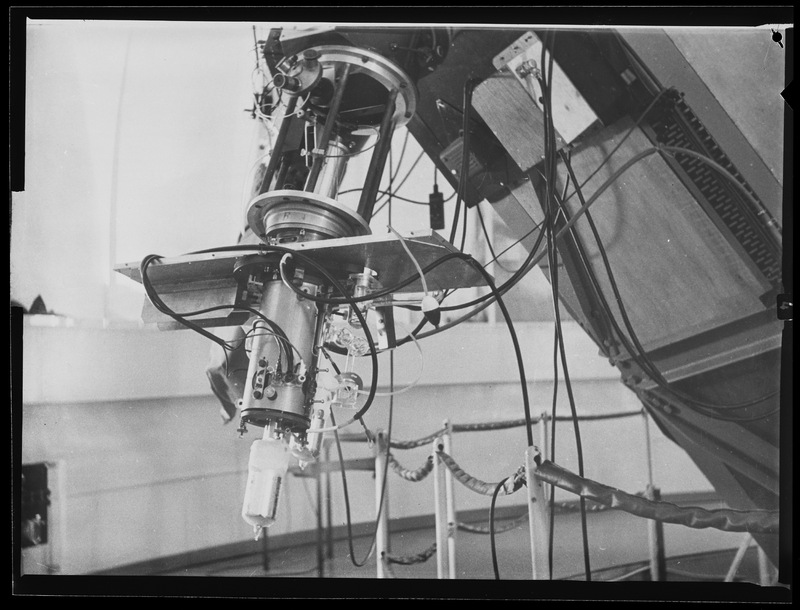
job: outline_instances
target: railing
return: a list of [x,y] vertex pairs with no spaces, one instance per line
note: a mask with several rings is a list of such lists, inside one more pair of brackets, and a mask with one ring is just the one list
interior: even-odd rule
[[[527,513],[513,518],[509,527],[496,529],[495,533],[512,529],[525,520],[529,521],[533,579],[544,579],[549,571],[547,545],[549,525],[547,484],[594,501],[598,506],[618,509],[648,520],[650,580],[666,580],[663,523],[674,523],[698,529],[707,527],[748,533],[726,579],[732,580],[748,546],[752,543],[751,533],[775,533],[778,527],[778,511],[743,511],[728,509],[709,510],[697,507],[682,507],[660,500],[660,491],[654,484],[648,412],[638,410],[578,417],[579,421],[595,421],[642,416],[644,427],[648,483],[644,492],[631,494],[576,475],[548,460],[547,428],[553,417],[544,412],[530,424],[539,426],[540,449],[532,445],[525,450],[524,464],[501,482],[485,482],[464,471],[452,456],[452,434],[457,433],[491,431],[527,425],[524,419],[474,424],[453,424],[446,420],[442,428],[422,438],[410,441],[390,440],[388,450],[385,436],[381,431],[369,438],[361,434],[340,435],[339,440],[345,442],[371,442],[375,455],[374,459],[349,460],[344,467],[375,473],[376,514],[380,515],[376,530],[377,578],[393,578],[392,564],[408,565],[426,562],[436,554],[438,579],[456,579],[456,534],[458,530],[483,534],[490,533],[490,529],[457,521],[454,490],[455,481],[474,493],[491,496],[512,494],[527,486]],[[429,476],[433,477],[434,497],[435,541],[425,549],[408,555],[394,555],[389,552],[388,510],[389,488],[382,475],[389,470],[407,482],[421,482]],[[306,471],[305,476],[316,475],[318,495],[318,569],[321,577],[324,569],[323,546],[327,546],[327,557],[332,558],[332,545],[329,472],[335,469],[329,461],[330,440],[326,440],[324,451],[325,460]],[[400,464],[391,451],[416,448],[431,444],[431,452],[423,464],[415,468],[407,468]],[[327,541],[322,538],[323,494],[326,498],[327,526]],[[763,565],[761,581],[767,581],[766,555],[761,552],[759,558]],[[557,416],[556,421],[572,421],[571,417]]]

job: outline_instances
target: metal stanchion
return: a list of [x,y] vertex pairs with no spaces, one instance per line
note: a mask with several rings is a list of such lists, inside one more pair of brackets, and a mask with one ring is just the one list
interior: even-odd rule
[[434,457],[433,468],[435,516],[435,531],[437,555],[437,579],[444,579],[446,572],[447,555],[444,550],[446,546],[446,535],[447,525],[445,512],[442,507],[441,490],[443,486],[444,471],[448,468],[440,462],[439,452],[444,450],[444,443],[441,437],[433,441],[433,453]]
[[[651,581],[666,581],[666,556],[665,552],[663,523],[653,520],[647,520],[648,532]],[[653,466],[648,413],[642,410],[645,431],[646,451],[646,457],[648,472],[648,484],[645,491],[646,498],[655,501],[660,501],[660,489],[653,484]]]
[[383,560],[388,550],[387,544],[389,535],[386,506],[388,505],[388,485],[384,488],[384,476],[387,457],[387,446],[385,432],[379,429],[376,434],[375,453],[375,473],[376,515],[378,515],[378,524],[376,534],[376,556],[377,578],[381,579],[386,577]]
[[759,581],[760,586],[770,586],[773,584],[770,566],[770,562],[766,553],[761,546],[758,546]]
[[[451,579],[456,579],[455,539],[457,526],[454,492],[453,475],[449,468],[445,470],[445,494],[447,517],[447,535],[448,577]],[[452,426],[449,420],[445,420],[444,424],[446,431],[443,437],[444,452],[452,456]]]
[[529,446],[525,453],[525,461],[528,501],[532,563],[532,576],[534,580],[548,579],[548,557],[547,550],[548,528],[548,517],[544,486],[536,474],[538,468],[536,460],[542,458],[539,450],[533,446]]
[[747,551],[753,541],[752,535],[748,533],[744,536],[731,565],[723,582],[733,582],[734,579],[739,569]]
[[317,500],[317,538],[316,542],[317,558],[317,569],[319,578],[324,578],[324,533],[323,510],[323,496],[322,473],[322,468],[319,468],[318,462],[315,476]]
[[[548,442],[548,421],[550,418],[549,414],[545,411],[543,411],[540,417],[539,425],[540,441],[539,449],[543,460],[549,459],[550,454]],[[545,488],[544,492],[546,500],[550,500],[547,488]],[[553,488],[549,492],[554,493]]]
[[[326,469],[323,475],[325,506],[326,519],[325,520],[325,531],[326,559],[332,559],[334,554],[333,547],[333,532],[331,480],[331,473]],[[330,443],[324,443],[325,464],[330,463]]]

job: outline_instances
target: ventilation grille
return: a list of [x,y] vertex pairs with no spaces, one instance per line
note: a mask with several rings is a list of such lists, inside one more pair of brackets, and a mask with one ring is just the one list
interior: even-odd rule
[[[727,179],[720,177],[714,168],[693,156],[677,153],[674,159],[699,193],[745,251],[759,270],[770,283],[777,286],[781,279],[781,263],[779,249],[770,238],[758,218],[758,210],[753,210],[752,205]],[[754,200],[760,202],[758,197],[717,144],[690,108],[682,99],[672,97],[671,112],[663,112],[651,125],[658,142],[664,145],[690,149],[709,157],[724,168],[744,187]]]

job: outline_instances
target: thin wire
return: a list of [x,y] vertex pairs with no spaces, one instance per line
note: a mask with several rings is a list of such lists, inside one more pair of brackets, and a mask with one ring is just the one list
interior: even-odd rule
[[[455,237],[462,201],[464,197],[468,180],[469,162],[469,141],[470,137],[469,126],[469,120],[473,83],[473,79],[467,79],[464,84],[463,94],[462,127],[462,153],[461,172],[459,176],[456,202],[449,241],[455,245]],[[461,249],[463,252],[463,244]]]
[[[557,403],[559,370],[558,366],[559,346],[559,338],[558,328],[554,325],[554,344],[553,356],[554,382],[551,412],[551,424],[549,456],[544,456],[555,463],[556,430],[557,414]],[[548,556],[549,576],[552,581],[553,575],[554,541],[555,501],[555,484],[551,484],[550,489],[550,515],[548,549]],[[547,425],[545,420],[541,425]]]
[[406,243],[406,239],[401,235],[389,224],[387,226],[390,232],[392,232],[399,240],[401,245],[417,270],[422,286],[424,294],[428,296],[428,288],[425,276],[419,263],[410,250]]
[[487,230],[483,215],[480,209],[480,205],[475,205],[476,209],[484,236],[485,236],[487,245],[492,256],[491,260],[483,266],[487,266],[492,262],[496,262],[496,265],[506,272],[512,274],[519,270],[513,270],[513,271],[504,266],[498,259],[498,257],[495,253]]
[[668,89],[661,89],[648,106],[637,119],[634,124],[628,130],[620,141],[602,161],[594,171],[579,185],[576,183],[576,190],[572,192],[569,196],[563,197],[564,203],[577,194],[578,190],[583,188],[605,165],[622,145],[631,135],[653,108],[661,97],[665,94]]
[[[390,195],[394,198],[402,201],[418,205],[429,205],[430,202],[426,201],[416,200],[400,196],[395,193],[384,190],[378,190],[377,193],[385,195]],[[354,192],[362,191],[364,188],[354,188],[352,189],[348,189],[339,193],[340,196]],[[453,199],[456,194],[455,189],[448,197],[443,200],[443,202],[447,202]],[[385,201],[376,211],[377,212],[387,205],[388,201]]]
[[[552,209],[556,174],[556,154],[555,130],[552,113],[552,80],[554,60],[555,31],[550,31],[545,35],[550,37],[550,48],[548,54],[548,67],[545,73],[545,63],[546,43],[542,43],[542,89],[545,94],[543,98],[546,137],[545,144],[546,169],[548,173],[546,187],[546,206],[548,210]],[[551,237],[552,258],[551,259],[551,281],[553,292],[556,323],[559,335],[559,347],[563,374],[569,400],[575,434],[579,473],[583,473],[584,464],[581,438],[577,413],[569,375],[560,316],[558,284],[558,270],[556,262],[556,252],[557,242]],[[591,573],[585,500],[581,495],[580,502],[581,523],[586,581],[591,581]],[[554,231],[555,218],[553,217],[549,230],[550,237]]]
[[[375,522],[375,528],[368,552],[362,561],[358,562],[355,557],[354,543],[349,495],[346,479],[346,472],[341,445],[341,441],[337,432],[335,432],[335,438],[342,477],[348,537],[349,555],[352,563],[357,567],[363,567],[374,552],[377,536],[385,501],[385,494],[388,476],[389,457],[391,444],[391,434],[393,422],[393,415],[394,399],[392,394],[389,398],[389,413],[386,438],[386,457],[384,461],[384,469],[379,507]],[[393,352],[390,356],[390,390],[394,385],[394,363]],[[335,420],[332,410],[330,414],[332,422],[335,426]],[[383,558],[378,558],[379,562]]]
[[[424,358],[422,348],[419,342],[413,334],[409,334],[417,348],[420,355],[420,365],[419,372],[414,381],[401,389],[383,393],[381,392],[376,392],[375,397],[389,397],[407,392],[412,389],[418,384],[422,377],[424,372]],[[367,392],[363,390],[358,390],[358,393],[362,394],[366,394]],[[391,356],[396,348],[384,351],[389,351]]]

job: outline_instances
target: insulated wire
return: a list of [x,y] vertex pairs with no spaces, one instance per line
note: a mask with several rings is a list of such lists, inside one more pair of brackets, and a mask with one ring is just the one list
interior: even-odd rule
[[[464,199],[468,180],[469,162],[469,142],[470,138],[469,121],[472,93],[474,84],[472,79],[466,79],[464,86],[463,94],[462,127],[462,153],[461,172],[459,176],[456,202],[449,241],[455,245],[455,238],[462,201]],[[463,243],[466,233],[466,223],[465,225],[461,250],[463,251]],[[466,221],[466,204],[464,214]]]
[[[420,356],[420,365],[419,372],[415,380],[410,383],[406,386],[400,389],[387,392],[376,392],[375,397],[388,397],[404,393],[414,388],[420,381],[424,372],[424,358],[422,348],[419,342],[412,334],[409,335],[418,349]],[[358,393],[363,394],[368,392],[364,390],[358,390]],[[396,348],[393,348],[389,350],[385,350],[392,354]]]
[[[550,48],[548,54],[548,67],[545,73],[545,64],[546,42],[542,44],[542,84],[545,125],[545,161],[547,174],[546,189],[546,208],[552,211],[556,173],[557,151],[552,111],[552,80],[554,60],[553,49],[555,45],[555,31],[549,31],[544,38],[550,37]],[[558,272],[556,256],[557,241],[552,237],[554,230],[555,217],[551,214],[549,233],[551,240],[552,257],[550,270],[554,301],[554,308],[559,338],[559,346],[562,368],[573,420],[575,435],[579,474],[583,477],[584,466],[582,444],[577,413],[569,376],[561,324],[558,289]],[[587,581],[591,581],[591,572],[588,542],[588,534],[585,498],[580,497],[580,508],[584,562]]]
[[[334,432],[342,477],[348,537],[349,555],[352,563],[357,567],[363,567],[374,552],[377,534],[385,501],[385,494],[388,476],[389,456],[391,444],[391,435],[393,419],[393,395],[389,396],[389,412],[386,439],[386,458],[384,462],[384,468],[379,508],[375,524],[375,528],[368,552],[360,563],[355,557],[354,542],[349,495],[346,479],[346,472],[340,439],[337,431]],[[394,385],[394,365],[393,354],[390,354],[390,390]],[[332,409],[330,414],[332,425],[336,426]],[[378,562],[384,558],[377,558]]]
[[495,578],[496,580],[500,580],[495,541],[495,506],[497,497],[500,491],[508,479],[508,477],[502,480],[496,487],[493,493],[490,508],[490,538],[492,562]]
[[[391,193],[393,198],[406,202],[418,205],[429,205],[429,201],[416,200],[400,196],[395,193]],[[361,188],[355,188],[353,189],[348,189],[339,193],[341,195],[364,190]],[[442,201],[446,203],[455,197],[456,193],[455,191]],[[378,190],[378,193],[384,195],[389,195],[390,191]],[[374,217],[376,213],[382,210],[385,204],[377,209],[373,216]]]
[[[631,135],[653,108],[661,97],[666,93],[667,89],[661,89],[644,111],[639,116],[632,127],[629,128],[623,137],[615,147],[605,156],[603,160],[587,178],[579,185],[575,182],[575,190],[568,196],[561,197],[566,202],[577,194],[578,190],[584,187],[606,164]],[[566,193],[566,185],[565,187],[565,195]]]
[[486,266],[492,262],[496,262],[497,266],[508,273],[513,275],[517,270],[511,270],[504,266],[498,259],[498,255],[496,255],[488,233],[483,215],[480,209],[480,205],[475,205],[481,228],[483,233],[492,258],[486,264]]

